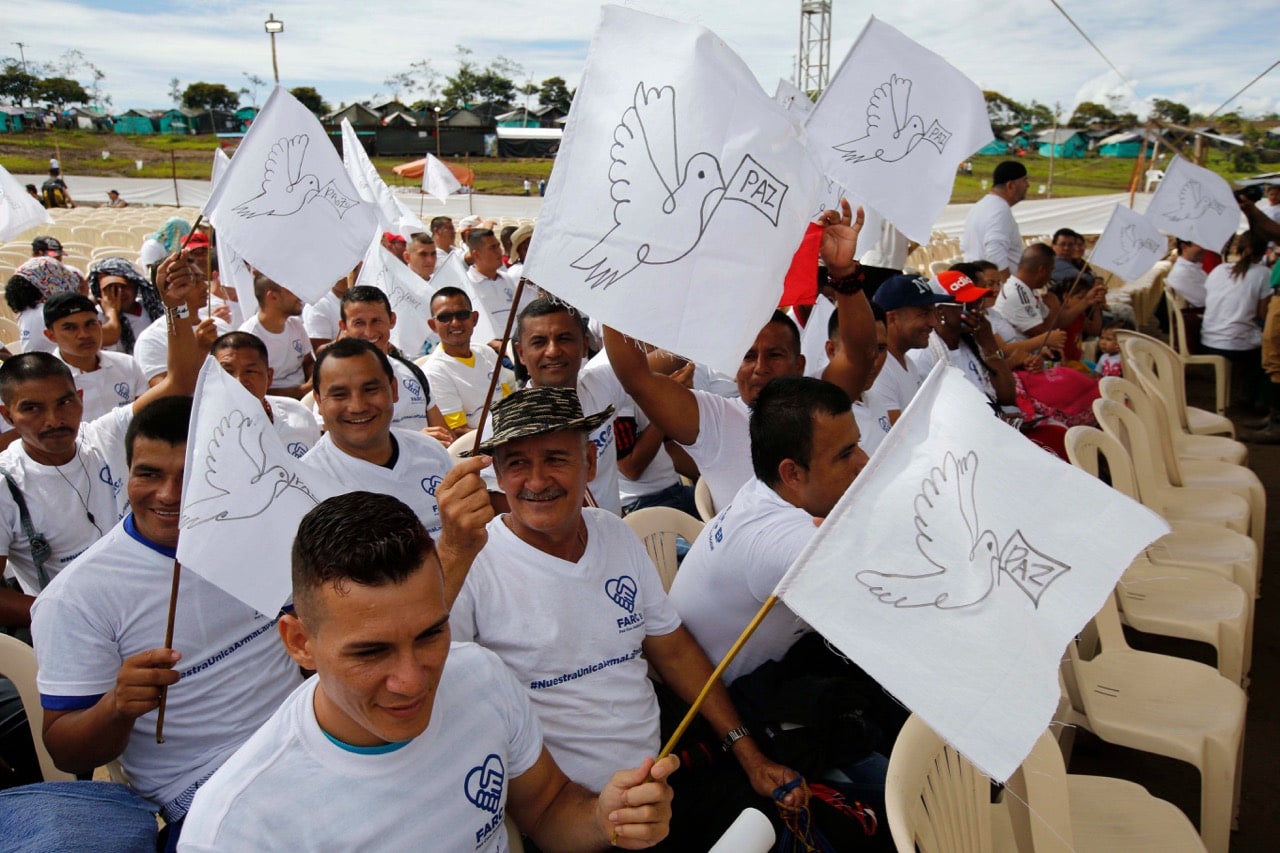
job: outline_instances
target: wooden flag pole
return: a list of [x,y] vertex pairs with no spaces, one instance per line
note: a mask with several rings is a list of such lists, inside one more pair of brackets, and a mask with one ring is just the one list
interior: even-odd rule
[[699,712],[709,694],[723,673],[778,601],[777,595],[770,595],[745,629],[710,675],[706,683],[681,722],[662,749],[656,760],[660,761],[671,754],[688,727]]
[[482,438],[483,429],[487,420],[494,392],[498,383],[502,366],[501,362],[510,337],[527,279],[522,277],[518,282],[510,310],[508,314],[498,355],[498,362],[491,378],[482,410],[475,431],[475,441],[473,446],[472,453],[478,453]]
[[[179,589],[181,565],[175,557],[173,568],[171,591],[164,646],[167,650],[172,648],[175,625],[176,607]],[[165,743],[163,729],[167,700],[168,685],[161,687],[156,728],[156,743],[161,744]]]
[[1031,352],[1029,357],[1033,357],[1037,355],[1044,349],[1047,344],[1047,335],[1055,329],[1057,319],[1065,305],[1065,297],[1073,291],[1080,281],[1084,272],[1089,266],[1093,254],[1096,249],[1096,243],[1093,251],[1091,250],[1088,257],[1084,260],[1083,264],[1071,286],[1063,291],[1063,296],[1049,319],[1049,330],[1045,333],[1046,337],[1045,342]]
[[175,207],[181,207],[180,202],[178,184],[176,174],[176,155],[175,151],[171,150],[171,173],[175,194]]

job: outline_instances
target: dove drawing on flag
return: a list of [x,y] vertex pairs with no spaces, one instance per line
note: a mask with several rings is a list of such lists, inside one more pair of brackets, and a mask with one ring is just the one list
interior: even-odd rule
[[1007,574],[1038,608],[1040,596],[1050,584],[1071,569],[1067,565],[1032,548],[1019,530],[1014,532],[1002,546],[996,533],[979,524],[975,494],[979,457],[973,450],[959,457],[948,451],[940,467],[933,467],[915,499],[916,545],[920,553],[937,571],[920,574],[890,573],[868,570],[858,572],[855,578],[883,603],[897,607],[935,607],[946,611],[978,605],[991,593],[1000,572]]
[[298,476],[280,465],[267,465],[266,452],[262,445],[263,437],[262,427],[251,417],[234,408],[219,421],[207,446],[203,480],[214,492],[209,496],[183,506],[182,529],[189,529],[209,521],[240,520],[261,515],[286,489],[296,489],[318,504],[318,499]]
[[1137,226],[1132,223],[1123,227],[1120,232],[1121,255],[1117,257],[1115,263],[1119,265],[1127,265],[1138,251],[1157,252],[1161,248],[1159,242],[1147,237],[1137,237]]
[[1180,190],[1176,206],[1166,208],[1163,212],[1164,217],[1174,222],[1203,218],[1208,212],[1220,216],[1226,209],[1223,204],[1210,196],[1203,188],[1200,182],[1194,178],[1187,181]]
[[294,214],[319,193],[320,183],[314,174],[302,174],[303,163],[310,138],[303,133],[289,138],[282,138],[273,144],[264,165],[264,173],[260,194],[235,207],[234,211],[247,219],[263,215],[286,216]]
[[941,152],[950,136],[935,120],[926,131],[923,119],[917,114],[910,114],[909,102],[913,84],[911,80],[893,74],[887,82],[873,90],[866,112],[867,122],[867,135],[833,147],[843,154],[844,160],[855,163],[875,158],[885,162],[896,162],[911,153],[922,140],[930,142]]

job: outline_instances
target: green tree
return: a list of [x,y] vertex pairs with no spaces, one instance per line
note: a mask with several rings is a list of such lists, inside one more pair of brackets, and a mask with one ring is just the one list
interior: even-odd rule
[[169,97],[175,106],[180,106],[182,101],[182,85],[180,80],[176,77],[169,80]]
[[52,109],[61,110],[65,105],[74,103],[87,104],[90,100],[90,95],[78,82],[62,77],[47,77],[38,83],[35,96],[49,105]]
[[565,81],[562,77],[557,76],[543,80],[536,94],[541,105],[555,108],[567,113],[573,97],[573,92],[568,89]]
[[1049,127],[1053,125],[1055,121],[1054,111],[1049,107],[1034,100],[1028,105],[1028,112],[1025,121],[1037,127]]
[[216,109],[233,111],[239,107],[239,94],[231,90],[223,84],[196,82],[187,86],[182,96],[182,105],[191,109]]
[[318,115],[323,115],[329,113],[331,109],[314,87],[296,87],[288,91],[309,110]]
[[446,84],[441,93],[445,103],[469,106],[486,101],[509,107],[515,99],[516,86],[511,77],[519,76],[520,66],[502,56],[496,58],[482,69],[471,59],[472,51],[460,44],[457,48],[459,70],[453,75],[445,77]]
[[259,106],[258,92],[269,82],[258,75],[246,72],[242,72],[242,76],[244,76],[248,85],[248,89],[241,89],[240,91],[250,95],[251,99],[251,105],[255,107]]
[[0,74],[0,98],[8,99],[18,105],[22,105],[36,98],[40,79],[36,76],[25,72],[19,64],[6,64]]
[[985,89],[983,93],[986,102],[989,119],[994,129],[1002,129],[1021,125],[1026,119],[1028,111],[1024,105],[995,91]]
[[1115,124],[1118,120],[1117,116],[1109,107],[1093,102],[1085,101],[1078,105],[1068,121],[1070,127],[1082,128],[1103,125]]
[[1151,117],[1161,120],[1184,125],[1191,121],[1191,111],[1186,105],[1167,99],[1155,98],[1152,103]]

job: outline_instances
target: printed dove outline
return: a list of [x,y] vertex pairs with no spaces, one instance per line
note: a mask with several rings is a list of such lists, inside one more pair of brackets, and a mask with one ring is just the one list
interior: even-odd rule
[[1225,207],[1221,202],[1217,201],[1204,192],[1200,181],[1193,179],[1188,179],[1179,192],[1177,208],[1167,208],[1163,215],[1168,220],[1178,222],[1190,219],[1199,219],[1211,210],[1216,215],[1223,213]]
[[1062,570],[1042,583],[1038,578],[1052,573],[1045,572],[1032,582],[1042,588],[1035,594],[1018,584],[1038,608],[1040,592],[1070,567],[1037,551],[1027,543],[1021,531],[1015,531],[1001,549],[996,533],[980,526],[974,492],[979,459],[973,450],[959,458],[948,450],[941,465],[933,468],[915,499],[916,544],[921,554],[938,571],[921,574],[890,573],[865,570],[857,573],[855,578],[883,603],[899,608],[934,607],[944,610],[960,609],[978,604],[990,594],[1000,570],[1015,564],[1025,572],[1030,554],[1043,558],[1043,565]]
[[[711,217],[724,196],[726,184],[717,158],[706,151],[693,154],[681,168],[678,154],[675,103],[676,93],[674,87],[647,88],[642,80],[637,86],[632,107],[626,108],[614,132],[609,173],[615,225],[595,245],[569,265],[584,272],[592,288],[611,286],[642,264],[667,264],[681,260],[697,246]],[[635,233],[642,218],[650,232],[643,236]],[[660,204],[663,217],[655,223],[653,206]]]
[[314,174],[302,175],[302,167],[309,141],[309,135],[299,134],[292,137],[283,137],[273,144],[264,164],[264,174],[260,194],[236,206],[233,211],[246,219],[265,215],[284,216],[293,215],[320,192],[320,183]]
[[909,115],[909,101],[913,81],[892,74],[889,81],[874,89],[866,111],[867,131],[864,136],[833,147],[842,152],[845,160],[854,163],[876,158],[886,162],[896,162],[909,154],[924,137],[925,127],[920,115]]
[[315,503],[319,502],[309,489],[297,476],[279,464],[268,466],[261,431],[256,432],[256,443],[249,430],[256,425],[253,419],[236,408],[219,420],[208,445],[202,480],[214,490],[214,494],[191,503],[183,508],[181,528],[189,529],[209,521],[240,520],[255,517],[266,511],[274,500],[289,487],[304,492]]
[[1131,223],[1122,227],[1120,233],[1120,240],[1122,255],[1115,263],[1122,265],[1129,263],[1138,249],[1156,250],[1160,247],[1149,238],[1143,238],[1139,239],[1136,235],[1136,225]]

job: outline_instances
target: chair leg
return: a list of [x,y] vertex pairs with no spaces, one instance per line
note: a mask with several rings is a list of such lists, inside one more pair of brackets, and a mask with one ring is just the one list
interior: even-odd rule
[[1201,837],[1209,853],[1229,853],[1230,835],[1237,796],[1237,789],[1240,776],[1240,756],[1243,732],[1236,732],[1237,737],[1229,738],[1224,742],[1220,736],[1211,735],[1205,738],[1204,761],[1201,777],[1201,806],[1200,823]]
[[1217,414],[1224,415],[1227,406],[1231,380],[1229,363],[1224,360],[1215,364],[1216,402]]

